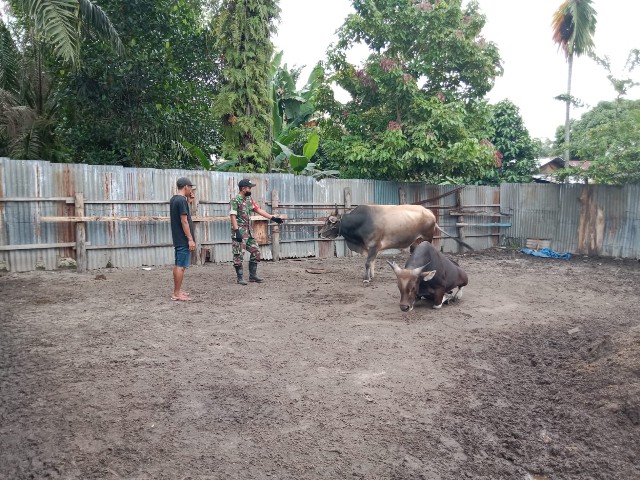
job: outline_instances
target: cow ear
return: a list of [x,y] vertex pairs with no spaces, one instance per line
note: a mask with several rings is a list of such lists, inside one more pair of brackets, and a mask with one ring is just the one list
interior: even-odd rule
[[328,217],[329,222],[331,223],[335,223],[339,220],[338,219],[336,216],[332,215]]
[[423,279],[423,280],[428,281],[432,279],[435,276],[436,272],[435,270],[433,271],[422,272],[420,275]]
[[391,267],[396,275],[398,275],[401,271],[402,269],[394,262],[387,261],[387,262]]

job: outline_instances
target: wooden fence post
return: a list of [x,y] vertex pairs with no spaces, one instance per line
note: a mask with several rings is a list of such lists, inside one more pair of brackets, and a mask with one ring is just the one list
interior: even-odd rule
[[399,196],[399,204],[404,205],[402,204],[406,204],[406,191],[401,187],[398,192]]
[[[272,255],[273,261],[280,261],[280,229],[279,224],[273,224],[272,229]],[[277,211],[279,204],[279,198],[277,190],[273,189],[271,193],[272,214],[277,216]]]
[[[458,190],[456,193],[456,200],[457,210],[461,212],[463,211],[462,194],[462,190]],[[465,241],[465,234],[463,226],[457,226],[457,233],[458,237],[461,241]],[[464,222],[464,216],[460,214],[457,218],[457,223],[460,224]],[[458,242],[458,253],[463,253],[465,247]]]
[[[202,238],[204,229],[204,225],[201,225],[201,221],[194,224],[196,248],[194,254],[195,252],[195,263],[198,265],[203,265],[205,257],[202,250]],[[198,216],[199,200],[196,194],[191,207],[191,213],[192,217]]]
[[[347,213],[351,208],[352,196],[350,187],[346,187],[344,190],[344,202],[345,212],[343,213]],[[353,253],[348,247],[345,240],[344,245],[344,257],[352,257]]]
[[[85,222],[77,222],[75,227],[76,243],[76,258],[77,272],[82,273],[86,272],[88,267],[87,263],[86,240],[86,226]],[[76,193],[74,197],[75,209],[75,217],[85,217],[84,201],[84,197],[83,193]]]

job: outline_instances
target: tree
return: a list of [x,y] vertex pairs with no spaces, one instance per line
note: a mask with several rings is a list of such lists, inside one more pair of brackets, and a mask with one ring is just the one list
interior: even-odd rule
[[123,51],[122,43],[110,20],[102,9],[89,0],[61,0],[53,2],[44,0],[13,0],[8,3],[9,10],[8,23],[0,21],[2,79],[0,83],[0,150],[2,154],[15,158],[60,160],[64,155],[56,141],[54,130],[56,125],[57,98],[54,79],[50,72],[54,57],[60,64],[53,71],[69,67],[77,68],[80,60],[80,45],[90,37],[107,40],[120,55]]
[[535,149],[535,154],[536,158],[544,158],[551,157],[554,153],[554,143],[552,139],[546,138],[534,138],[533,141]]
[[223,85],[214,105],[214,110],[221,120],[223,126],[224,142],[221,155],[227,160],[234,163],[237,170],[263,172],[268,170],[271,153],[270,137],[272,126],[272,99],[269,88],[270,64],[274,49],[270,37],[275,31],[275,21],[280,13],[276,0],[225,0],[215,21],[215,31],[218,40],[217,44],[222,56],[223,74]]
[[[566,146],[565,141],[565,125],[558,125],[555,131],[555,135],[550,155],[564,158]],[[575,143],[571,137],[571,142],[569,145],[569,156],[570,160],[582,160],[578,152],[575,147]],[[571,119],[569,124],[571,132],[574,132],[575,119]]]
[[115,59],[103,44],[89,41],[82,50],[80,67],[75,70],[56,70],[59,124],[55,131],[66,149],[68,159],[76,163],[111,164],[140,167],[167,168],[182,168],[192,166],[194,161],[184,150],[182,142],[199,145],[205,156],[218,152],[221,141],[219,134],[220,125],[210,107],[219,87],[219,56],[213,45],[214,39],[202,13],[208,2],[200,0],[102,0],[103,4],[127,45],[127,56]]
[[[290,169],[297,173],[310,171],[307,167],[312,169],[316,166],[310,162],[319,145],[319,137],[316,131],[306,131],[313,128],[316,122],[312,118],[316,112],[315,101],[318,90],[324,79],[324,69],[320,63],[313,69],[304,87],[299,92],[296,87],[302,67],[289,69],[286,64],[281,66],[283,52],[279,52],[273,57],[270,83],[272,92],[272,115],[273,121],[271,138],[272,144],[273,166],[270,161],[269,171],[286,171]],[[294,153],[294,146],[299,147],[300,154]]]
[[[628,74],[627,78],[617,78],[612,75],[609,59],[594,58],[609,72],[608,78],[617,95],[615,100],[610,102],[601,102],[593,109],[583,115],[573,128],[574,138],[572,145],[577,151],[579,156],[592,162],[586,174],[590,178],[597,183],[614,184],[640,183],[640,104],[640,100],[631,101],[624,98],[630,89],[640,84],[630,76],[640,63],[640,50],[635,49],[630,52],[625,68]],[[576,173],[570,170],[561,173],[562,178]],[[585,172],[577,172],[584,176]]]
[[55,100],[51,94],[51,84],[49,76],[43,71],[38,48],[31,43],[20,49],[9,28],[0,20],[0,155],[18,159],[55,158],[52,138],[53,116],[55,109]]
[[579,147],[585,157],[594,158],[587,174],[595,183],[622,185],[627,184],[640,184],[640,121],[640,101],[618,100],[614,120],[590,129],[584,140]]
[[597,14],[590,0],[565,0],[554,14],[552,20],[553,41],[558,44],[558,48],[563,50],[568,66],[568,75],[567,92],[565,96],[557,97],[566,103],[564,143],[564,159],[566,163],[570,160],[570,107],[574,100],[571,95],[572,72],[574,56],[581,56],[592,52],[594,47],[593,38],[595,31]]
[[533,176],[537,171],[537,166],[535,161],[536,147],[525,126],[517,106],[508,100],[503,100],[492,107],[492,124],[494,132],[490,138],[496,149],[500,152],[501,164],[499,168],[491,171],[485,179],[485,183],[528,183],[533,180]]
[[[488,140],[490,111],[482,99],[491,88],[495,78],[501,71],[497,47],[480,36],[485,20],[474,1],[462,9],[461,0],[427,2],[414,2],[395,0],[353,0],[355,14],[349,16],[339,31],[339,43],[329,51],[329,64],[333,73],[330,78],[351,94],[352,100],[345,105],[337,103],[328,89],[321,90],[320,105],[331,117],[320,121],[324,146],[321,150],[322,167],[340,169],[345,176],[384,179],[412,179],[435,182],[462,181],[468,178],[482,176],[486,169],[495,167],[494,148]],[[360,41],[369,48],[370,54],[360,69],[347,61],[347,50]]]
[[122,54],[124,49],[120,38],[109,18],[101,8],[90,0],[12,0],[8,3],[15,15],[21,17],[24,23],[32,33],[36,42],[45,44],[51,47],[55,56],[67,64],[78,64],[80,57],[80,49],[83,39],[83,32],[95,35],[110,42],[118,53]]
[[[586,171],[580,167],[571,167],[563,169],[558,173],[558,178],[562,180],[568,177],[585,177],[597,183],[612,184],[640,183],[640,164],[638,138],[640,137],[640,101],[629,101],[624,98],[630,89],[640,85],[640,81],[632,76],[640,63],[640,50],[632,49],[624,66],[622,76],[613,76],[609,57],[600,58],[592,54],[592,58],[608,72],[607,76],[616,94],[615,100],[601,102],[594,108],[587,112],[578,120],[573,120],[571,125],[572,139],[570,146],[572,158],[589,161],[591,165]],[[560,126],[556,133],[556,141],[558,145],[562,143]]]
[[640,183],[640,120],[640,100],[633,101],[619,98],[614,101],[603,101],[576,120],[572,129],[572,146],[581,158],[590,161],[590,167],[586,172],[580,168],[566,168],[561,171],[558,176],[560,180],[570,177],[587,177],[595,183],[610,184],[617,184]]

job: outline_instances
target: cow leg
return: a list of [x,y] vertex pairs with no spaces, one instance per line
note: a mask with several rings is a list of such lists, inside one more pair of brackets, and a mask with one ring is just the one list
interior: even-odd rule
[[456,301],[463,297],[462,296],[463,288],[465,287],[458,287],[458,289],[455,294],[453,298],[453,301]]
[[433,308],[436,309],[440,309],[442,306],[445,300],[445,291],[440,289],[438,289],[434,294],[434,303]]
[[[364,286],[368,285],[373,278],[373,270],[375,267],[375,261],[379,250],[375,247],[369,249],[367,259],[365,265],[365,274],[363,278],[363,284]],[[372,269],[372,263],[374,267]]]
[[425,239],[421,237],[417,239],[411,244],[410,249],[409,249],[411,254],[414,252],[415,248],[425,240]]

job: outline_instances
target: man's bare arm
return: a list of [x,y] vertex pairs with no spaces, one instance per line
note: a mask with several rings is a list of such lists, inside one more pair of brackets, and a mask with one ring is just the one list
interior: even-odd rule
[[181,223],[183,231],[186,236],[188,240],[189,250],[195,250],[195,243],[192,236],[191,231],[188,220],[187,215],[181,215]]

